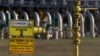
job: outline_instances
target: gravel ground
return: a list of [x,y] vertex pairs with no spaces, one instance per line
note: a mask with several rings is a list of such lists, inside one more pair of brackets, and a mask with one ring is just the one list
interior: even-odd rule
[[[47,40],[35,39],[34,42],[35,47],[34,45],[34,47],[35,51],[34,49],[34,54],[20,54],[22,55],[16,54],[8,54],[8,45],[9,47],[8,42],[9,44],[8,39],[4,39],[6,40],[0,40],[0,56],[73,56],[73,43],[71,42],[74,42],[70,39],[66,39],[54,40]],[[96,39],[90,38],[83,38],[81,39],[80,50],[80,56],[100,56],[100,52],[99,54],[100,50],[100,38],[94,38]]]

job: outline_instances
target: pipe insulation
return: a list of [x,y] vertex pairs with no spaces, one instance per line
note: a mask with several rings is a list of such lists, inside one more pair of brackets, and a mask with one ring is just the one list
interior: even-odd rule
[[48,24],[50,24],[51,26],[52,22],[51,16],[49,12],[46,12],[46,16],[48,17]]
[[40,21],[39,14],[36,12],[34,12],[33,15],[35,19],[35,21],[36,27],[40,26]]
[[14,10],[12,13],[13,18],[16,20],[18,20],[18,16]]
[[69,36],[67,37],[72,37],[73,36],[72,31],[72,24],[73,26],[72,18],[71,14],[67,11],[66,13],[68,20],[68,25],[69,31],[68,29],[69,33]]
[[80,14],[80,22],[81,30],[80,28],[81,32],[81,37],[85,37],[84,28],[84,18],[82,14]]
[[11,18],[11,14],[8,10],[7,12],[6,10],[7,20],[10,20]]
[[91,14],[88,10],[88,12],[86,12],[86,15],[89,17],[90,21],[90,32],[92,37],[95,37],[95,33],[94,24],[95,24],[93,14],[92,16],[92,12]]
[[[0,15],[1,19],[0,21],[0,25],[4,25],[6,23],[6,19],[5,15],[3,11],[0,11]],[[0,26],[2,27],[1,31],[1,35],[0,33],[1,36],[1,39],[4,39],[5,27],[4,26]]]
[[2,11],[0,11],[1,18],[5,23],[6,21],[6,17],[4,12]]
[[22,14],[24,18],[24,19],[29,20],[29,17],[27,12],[23,11]]
[[57,12],[56,14],[58,21],[58,28],[60,36],[61,37],[63,37],[63,21],[60,13]]

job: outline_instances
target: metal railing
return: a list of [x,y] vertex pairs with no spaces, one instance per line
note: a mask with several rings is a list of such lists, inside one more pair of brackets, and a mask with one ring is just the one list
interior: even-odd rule
[[[48,1],[45,1],[45,0],[42,1],[33,1],[33,0],[30,1],[30,0],[25,1],[25,0],[18,0],[16,1],[16,0],[0,0],[0,5],[3,5],[3,6],[8,6],[8,5],[11,5],[14,6],[15,5],[16,6],[17,5],[29,7],[28,6],[35,7],[36,6],[36,7],[42,7],[42,6],[45,6],[45,7],[52,7],[53,5],[58,5],[58,7],[62,7],[62,6],[68,6],[68,5],[72,5],[73,4],[73,1],[72,0],[62,0],[62,1],[52,0],[48,2]],[[100,4],[100,0],[86,1],[86,0],[83,0],[81,1],[82,4],[81,4],[81,7],[92,7],[93,9],[94,7],[99,7],[100,8],[99,4]],[[94,3],[93,2],[94,2]],[[92,3],[93,3],[93,4]]]

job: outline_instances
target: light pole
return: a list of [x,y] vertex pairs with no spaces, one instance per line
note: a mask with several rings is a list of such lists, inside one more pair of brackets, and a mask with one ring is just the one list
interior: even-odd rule
[[81,10],[80,5],[81,1],[79,0],[74,0],[73,3],[74,1],[73,6],[73,14],[75,21],[74,25],[75,23],[74,28],[73,41],[73,56],[79,56],[79,50],[80,38],[80,28],[79,24],[80,12]]

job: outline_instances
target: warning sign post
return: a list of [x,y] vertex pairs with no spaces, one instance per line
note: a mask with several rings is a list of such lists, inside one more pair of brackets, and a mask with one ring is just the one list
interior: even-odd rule
[[22,20],[18,21],[20,20],[10,20],[9,23],[9,53],[12,54],[32,54],[34,49],[33,47],[34,47],[33,33],[33,22],[29,20],[25,21],[20,21]]

